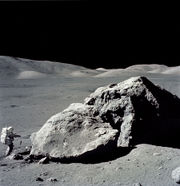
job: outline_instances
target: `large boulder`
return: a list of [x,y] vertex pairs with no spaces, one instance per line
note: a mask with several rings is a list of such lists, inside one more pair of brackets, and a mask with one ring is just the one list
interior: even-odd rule
[[78,103],[71,104],[67,109],[56,115],[51,117],[38,132],[32,134],[31,138],[32,142],[32,146],[31,155],[40,156],[48,156],[61,159],[66,158],[76,158],[88,155],[97,154],[100,152],[109,152],[118,147],[129,147],[139,143],[155,143],[159,138],[161,143],[168,143],[164,141],[170,134],[169,142],[172,136],[179,136],[178,132],[180,128],[178,108],[180,108],[180,99],[167,91],[155,85],[146,78],[144,77],[134,77],[117,84],[113,84],[103,87],[98,88],[96,91],[86,98],[84,104]]

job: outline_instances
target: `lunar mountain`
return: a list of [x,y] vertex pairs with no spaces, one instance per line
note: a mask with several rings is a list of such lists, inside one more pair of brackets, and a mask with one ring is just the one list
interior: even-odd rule
[[178,146],[180,123],[180,116],[178,112],[180,109],[180,99],[176,96],[156,85],[155,85],[145,77],[133,77],[117,84],[111,84],[107,86],[98,88],[95,92],[91,94],[85,99],[84,103],[74,103],[61,112],[53,116],[44,124],[40,130],[31,135],[32,147],[30,155],[36,157],[42,157],[47,156],[58,160],[69,159],[73,160],[79,158],[95,156],[99,154],[114,152],[115,149],[130,148],[141,143],[146,143],[167,146]]

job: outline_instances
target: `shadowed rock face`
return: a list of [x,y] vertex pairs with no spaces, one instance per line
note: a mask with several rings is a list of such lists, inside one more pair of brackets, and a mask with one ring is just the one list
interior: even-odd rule
[[66,109],[60,113],[50,118],[38,132],[32,134],[32,147],[31,154],[36,156],[41,155],[48,155],[53,158],[66,158],[81,157],[87,154],[97,154],[100,152],[109,152],[118,147],[129,147],[141,143],[152,143],[163,145],[172,145],[168,142],[174,142],[178,136],[178,132],[180,128],[178,109],[180,108],[180,99],[163,89],[153,84],[146,77],[134,77],[117,84],[112,84],[105,87],[99,87],[96,91],[86,98],[84,104],[76,103],[71,105]]

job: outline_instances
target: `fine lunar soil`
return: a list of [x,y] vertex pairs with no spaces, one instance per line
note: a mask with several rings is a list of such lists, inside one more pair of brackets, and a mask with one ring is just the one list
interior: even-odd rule
[[[110,70],[101,68],[93,70],[78,66],[45,61],[36,61],[0,56],[0,130],[6,126],[13,126],[16,133],[22,136],[14,140],[14,152],[22,152],[26,146],[31,146],[30,136],[32,133],[38,131],[51,116],[62,111],[72,103],[82,103],[87,96],[93,92],[99,87],[114,83],[118,83],[133,76],[145,76],[154,83],[159,85],[174,94],[180,97],[180,67],[168,67],[164,65],[135,65],[125,69],[112,69]],[[134,148],[127,151],[116,156],[109,157],[93,163],[67,163],[51,162],[48,164],[28,163],[23,160],[11,160],[5,157],[6,146],[0,143],[0,186],[4,186],[17,185],[21,186],[28,185],[89,185],[133,185],[137,184],[145,186],[154,185],[156,186],[177,185],[171,177],[172,170],[180,166],[180,150],[176,147],[159,146],[148,144],[137,144]],[[57,181],[50,181],[49,178],[55,178]]]

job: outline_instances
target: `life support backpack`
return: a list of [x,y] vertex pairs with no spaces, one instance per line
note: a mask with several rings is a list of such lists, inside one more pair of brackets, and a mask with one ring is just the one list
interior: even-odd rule
[[13,132],[13,128],[11,127],[4,127],[6,128],[2,128],[1,137],[1,142],[4,144],[8,145],[12,144],[13,140],[13,134],[14,136]]

